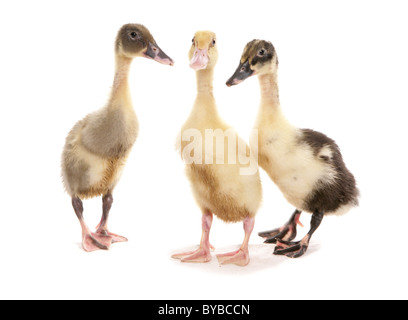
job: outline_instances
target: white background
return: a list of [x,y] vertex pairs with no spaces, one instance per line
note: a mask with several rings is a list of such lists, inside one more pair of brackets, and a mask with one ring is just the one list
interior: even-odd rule
[[[160,1],[2,1],[0,5],[0,137],[1,141],[0,276],[0,298],[5,299],[374,299],[408,298],[407,261],[407,128],[408,19],[405,1]],[[256,232],[282,225],[294,211],[263,171],[264,198],[250,243],[251,263],[247,267],[219,266],[215,257],[209,264],[183,264],[170,258],[171,253],[195,248],[201,236],[201,214],[192,197],[182,164],[174,148],[177,132],[188,115],[195,97],[195,74],[188,66],[187,54],[194,31],[208,29],[217,33],[219,58],[214,81],[215,93],[220,113],[246,140],[254,122],[259,102],[258,82],[254,77],[235,87],[227,88],[224,83],[234,72],[245,44],[255,38],[273,41],[278,54],[281,104],[288,119],[298,126],[318,130],[335,139],[340,146],[347,165],[354,174],[361,190],[361,205],[342,217],[326,217],[314,236],[306,256],[296,260],[272,255],[274,245],[264,245]],[[81,229],[60,179],[60,156],[66,135],[76,121],[104,105],[109,95],[114,69],[113,43],[118,29],[128,22],[143,23],[150,29],[160,47],[176,61],[173,68],[140,58],[134,61],[131,68],[130,85],[135,109],[140,121],[140,134],[115,193],[109,229],[129,238],[129,243],[114,244],[110,251],[86,253],[80,247]],[[218,252],[230,251],[240,245],[244,236],[241,224],[226,224],[215,218],[211,232],[211,242]],[[86,220],[91,229],[98,224],[101,213],[101,202],[100,198],[84,202]],[[303,236],[309,228],[310,215],[304,214],[298,236]]]

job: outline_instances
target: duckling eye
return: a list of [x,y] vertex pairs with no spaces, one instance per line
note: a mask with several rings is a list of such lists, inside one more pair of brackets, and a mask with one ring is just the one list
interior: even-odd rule
[[138,36],[137,32],[134,31],[130,33],[130,36],[132,40],[136,40],[138,37]]
[[214,46],[216,44],[216,40],[214,39],[213,38],[212,45]]
[[265,54],[265,50],[264,49],[260,49],[262,50],[259,50],[258,54],[259,56],[263,56]]

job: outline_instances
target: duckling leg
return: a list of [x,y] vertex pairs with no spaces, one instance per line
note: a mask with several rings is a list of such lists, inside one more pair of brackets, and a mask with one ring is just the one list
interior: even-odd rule
[[258,233],[259,237],[268,238],[263,242],[266,243],[276,243],[277,239],[281,239],[286,241],[290,241],[294,239],[295,238],[297,234],[296,225],[298,224],[303,227],[302,223],[299,220],[301,213],[301,211],[297,210],[295,210],[288,222],[283,226],[280,228],[275,229]]
[[128,239],[122,236],[109,232],[107,226],[109,214],[113,201],[113,197],[110,191],[108,193],[104,195],[102,199],[103,201],[103,212],[101,220],[99,224],[96,228],[97,228],[96,234],[100,236],[110,237],[111,239],[111,243],[122,242],[126,242],[129,240]]
[[85,222],[83,218],[83,203],[79,197],[72,197],[72,205],[81,225],[82,231],[82,246],[85,251],[89,252],[101,249],[108,250],[111,244],[111,240],[99,235],[91,233]]
[[172,255],[172,258],[181,260],[181,262],[209,262],[211,259],[210,249],[215,249],[211,245],[209,241],[209,235],[212,224],[213,218],[213,214],[208,211],[204,211],[202,217],[202,238],[201,236],[200,246],[197,250],[188,252],[180,253]]
[[311,220],[311,226],[309,231],[305,237],[301,241],[295,242],[286,241],[277,239],[277,246],[275,247],[274,254],[277,255],[285,255],[291,258],[296,258],[302,256],[307,250],[311,237],[320,225],[324,215],[324,213],[316,210],[313,214]]
[[247,266],[250,260],[249,255],[248,245],[250,237],[254,227],[255,219],[252,217],[247,217],[244,221],[243,226],[244,224],[245,237],[242,245],[239,250],[228,253],[222,254],[218,254],[217,257],[219,264],[234,264],[240,266]]

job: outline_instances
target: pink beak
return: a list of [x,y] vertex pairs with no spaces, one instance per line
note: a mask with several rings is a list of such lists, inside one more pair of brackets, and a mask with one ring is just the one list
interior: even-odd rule
[[190,67],[195,70],[201,70],[206,68],[208,64],[209,61],[208,52],[207,48],[203,49],[200,49],[196,48],[194,52],[193,56],[190,62]]

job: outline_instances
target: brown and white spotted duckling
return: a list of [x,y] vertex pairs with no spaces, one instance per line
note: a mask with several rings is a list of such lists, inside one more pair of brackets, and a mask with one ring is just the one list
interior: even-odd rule
[[[338,146],[334,141],[323,134],[309,129],[299,129],[290,124],[283,114],[280,106],[277,76],[278,66],[278,60],[276,52],[271,42],[260,40],[253,40],[246,45],[238,67],[233,76],[226,82],[227,86],[237,85],[252,75],[258,75],[261,91],[261,103],[254,129],[259,131],[258,150],[259,164],[268,174],[281,191],[285,197],[296,209],[290,220],[281,228],[259,233],[261,237],[267,238],[266,243],[277,243],[274,253],[295,258],[303,255],[307,250],[311,236],[319,226],[324,215],[339,215],[344,213],[354,206],[358,205],[358,191],[354,177],[346,167]],[[296,236],[296,226],[299,222],[299,218],[302,211],[312,213],[310,230],[302,240],[297,242],[291,242]]]
[[[119,179],[127,158],[138,134],[138,123],[136,115],[133,109],[128,81],[128,74],[132,60],[136,57],[146,57],[167,65],[173,65],[173,61],[160,49],[147,28],[139,24],[126,24],[118,32],[115,43],[115,49],[116,67],[114,81],[110,97],[106,106],[99,110],[90,114],[76,124],[67,136],[62,156],[62,178],[66,190],[71,197],[74,210],[80,222],[82,230],[82,245],[84,250],[89,252],[100,249],[109,249],[112,243],[127,241],[126,238],[109,232],[107,226],[109,213],[113,200],[112,193]],[[91,232],[84,221],[82,200],[102,195],[103,205],[102,219],[95,233]]]
[[[233,264],[241,266],[246,266],[250,262],[248,246],[249,239],[254,227],[255,217],[262,198],[262,189],[257,166],[244,174],[243,169],[248,169],[246,164],[242,164],[237,158],[246,157],[249,149],[245,143],[230,126],[225,123],[219,116],[213,92],[213,75],[218,56],[215,34],[209,31],[200,31],[195,34],[189,53],[190,67],[196,71],[197,85],[197,96],[192,110],[181,130],[180,149],[182,158],[186,163],[186,174],[190,181],[192,190],[197,203],[202,213],[202,235],[200,245],[197,250],[175,254],[171,256],[184,262],[207,262],[211,260],[209,236],[214,214],[224,222],[236,222],[243,221],[245,235],[243,243],[239,249],[230,253],[218,254],[217,258],[220,264]],[[224,134],[228,133],[229,142],[220,150],[218,142],[213,146],[214,136],[207,132],[219,132],[223,142],[225,138]],[[200,141],[192,151],[189,132],[190,132],[194,142]],[[230,145],[230,141],[234,141],[234,146],[243,146],[243,148],[235,148]],[[194,152],[194,159],[189,158]],[[219,141],[218,137],[214,140]]]

